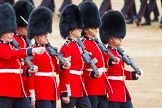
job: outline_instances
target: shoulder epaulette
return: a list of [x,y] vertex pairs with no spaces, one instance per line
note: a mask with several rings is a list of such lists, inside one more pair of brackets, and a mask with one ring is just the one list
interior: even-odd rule
[[66,47],[70,42],[70,40],[67,40],[64,44]]
[[82,38],[82,42],[84,42],[86,39],[87,38]]

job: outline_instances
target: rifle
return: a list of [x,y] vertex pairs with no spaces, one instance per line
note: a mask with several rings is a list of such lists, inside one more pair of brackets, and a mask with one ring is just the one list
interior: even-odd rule
[[20,49],[20,46],[17,41],[13,38],[13,41],[12,39],[11,43],[14,47],[16,50]]
[[120,47],[118,47],[117,50],[121,56],[122,60],[128,65],[129,65],[134,69],[136,73],[140,75],[141,74],[141,70],[140,72],[139,68],[137,68],[137,67],[134,63],[132,59],[126,54],[125,54],[123,49]]
[[77,42],[78,44],[81,48],[83,52],[82,57],[84,61],[86,64],[90,64],[91,67],[93,71],[91,72],[90,76],[93,78],[95,78],[95,74],[96,72],[98,76],[99,72],[95,64],[96,64],[97,60],[96,58],[92,59],[91,59],[90,55],[91,57],[91,55],[86,49],[83,43],[79,38]]
[[32,47],[32,46],[31,42],[27,36],[24,37],[26,42],[28,46],[28,47]]
[[108,49],[100,42],[99,42],[97,37],[94,37],[94,40],[97,44],[101,51],[109,55],[113,61],[116,61],[115,56],[108,50],[110,49]]
[[46,44],[47,48],[46,47],[47,53],[48,51],[51,56],[56,56],[63,65],[67,65],[68,64],[66,60],[64,59],[62,54],[57,52],[58,49],[55,47],[53,47],[49,42]]
[[[30,60],[32,59],[32,56],[28,56],[30,57],[25,57],[24,59],[27,64],[29,68],[34,69],[34,65],[33,64]],[[14,38],[11,43],[15,48],[16,50],[20,49],[20,45],[18,43]]]

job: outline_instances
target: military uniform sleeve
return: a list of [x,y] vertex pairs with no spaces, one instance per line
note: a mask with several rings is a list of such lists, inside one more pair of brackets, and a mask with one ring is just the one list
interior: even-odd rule
[[0,49],[0,58],[7,59],[7,60],[12,59],[17,59],[24,58],[28,56],[31,56],[32,54],[32,48],[24,49],[16,50],[12,49],[14,50],[6,49],[2,48],[4,49]]
[[[60,88],[61,96],[63,97],[67,97],[68,96],[68,92],[67,89],[69,88],[67,88],[70,83],[70,72],[69,74],[70,69],[64,69],[59,73],[60,83]],[[69,47],[65,45],[61,48],[60,52],[63,53],[65,59],[66,59],[70,57],[71,57],[71,52]]]

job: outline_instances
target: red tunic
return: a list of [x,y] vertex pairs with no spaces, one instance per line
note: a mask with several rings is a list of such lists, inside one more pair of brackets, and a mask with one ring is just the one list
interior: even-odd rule
[[[27,56],[27,50],[25,49],[17,50],[13,50],[12,45],[8,44],[10,43],[5,43],[1,41],[0,44],[0,83],[0,96],[4,96],[18,98],[25,96],[27,96],[26,95],[24,91],[24,87],[23,83],[22,74],[18,73],[14,73],[14,70],[17,69],[21,70],[21,66],[19,60],[21,58],[23,58]],[[6,72],[6,70],[9,71],[10,72]],[[4,68],[5,70],[3,70]],[[18,72],[17,70],[16,72]]]
[[91,38],[86,37],[83,39],[83,43],[85,46],[87,51],[91,53],[92,54],[91,57],[92,59],[96,58],[97,60],[96,67],[100,70],[101,68],[102,72],[101,70],[102,74],[101,77],[97,78],[91,78],[90,75],[90,71],[87,71],[87,69],[91,69],[91,66],[89,64],[85,64],[84,70],[84,74],[85,86],[88,93],[88,95],[105,95],[106,93],[106,85],[105,80],[106,82],[106,76],[104,72],[105,69],[103,56],[101,51],[94,40]]
[[[115,64],[111,66],[109,66],[108,61],[110,58],[111,57],[106,54],[104,56],[104,57],[106,65],[107,68],[108,66],[107,78],[108,78],[112,88],[109,88],[113,90],[113,92],[110,92],[109,95],[109,101],[122,102],[126,102],[126,94],[129,100],[130,99],[131,99],[130,95],[127,88],[126,87],[124,79],[127,80],[133,80],[132,78],[132,74],[131,72],[124,69],[124,63],[122,59],[121,58],[119,64]],[[109,47],[110,52],[115,56],[119,58],[120,58],[120,57],[116,49],[110,48]],[[122,76],[123,78],[123,80],[116,80],[117,77],[121,79]],[[115,79],[112,78],[116,77],[115,78]]]
[[24,37],[19,35],[19,34],[14,34],[13,38],[14,36],[14,38],[19,44],[21,48],[27,48],[28,46],[24,38],[22,38]]
[[61,72],[60,73],[60,88],[61,94],[66,93],[68,92],[66,86],[69,85],[70,85],[71,97],[81,97],[83,96],[83,92],[84,90],[85,94],[87,94],[85,90],[85,89],[82,77],[82,70],[84,65],[82,57],[82,53],[80,48],[76,42],[75,40],[69,39],[64,43],[64,44],[61,49],[60,52],[63,53],[64,57],[71,63],[71,65],[70,69],[66,69]]
[[[57,92],[57,86],[56,77],[56,73],[58,69],[57,60],[55,56],[53,57],[51,57],[47,51],[45,52],[41,55],[34,55],[32,61],[34,65],[38,66],[38,73],[37,71],[34,75],[33,73],[31,79],[30,77],[29,87],[27,88],[32,89],[34,89],[35,90],[36,100],[56,100],[58,95]],[[38,44],[33,47],[37,47],[42,46]]]
[[[27,67],[25,63],[23,58],[20,59],[21,62],[21,66],[24,71],[23,78],[23,79],[25,90],[27,94],[27,96],[31,95],[29,94],[28,85],[28,79],[29,79],[25,74],[26,69]],[[24,38],[25,37],[18,34],[14,34],[13,38],[14,36],[14,38],[18,43],[21,49],[22,48],[27,48],[28,46]]]

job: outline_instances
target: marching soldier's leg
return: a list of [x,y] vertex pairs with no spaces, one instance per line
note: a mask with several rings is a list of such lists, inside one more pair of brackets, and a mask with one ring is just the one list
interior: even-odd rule
[[145,22],[139,25],[143,26],[146,26],[151,25],[150,15],[148,7],[147,6],[144,14]]
[[51,1],[50,6],[51,11],[52,9],[52,12],[55,12],[55,1],[53,0],[49,0]]
[[133,1],[131,0],[124,0],[124,5],[121,11],[122,11],[122,12],[124,15],[126,19],[129,11],[130,13],[131,8],[133,5]]
[[13,101],[17,102],[14,104],[14,108],[32,108],[29,98],[28,97],[26,98],[20,99],[18,98]]
[[88,97],[87,96],[83,96],[85,97],[78,99],[77,103],[76,104],[76,108],[91,108],[91,105]]
[[105,12],[113,8],[111,6],[111,1],[109,0],[103,0],[102,4],[101,5],[99,10],[100,12],[100,16],[103,16]]
[[130,100],[128,101],[127,101],[123,104],[122,105],[120,108],[133,108],[131,100]]
[[116,102],[110,101],[109,103],[109,107],[112,108],[121,108],[121,103],[120,102]]
[[92,108],[97,108],[99,101],[98,96],[88,96],[91,103]]
[[68,104],[64,103],[61,99],[61,108],[74,108],[75,104],[76,104],[77,100],[76,98],[70,97],[70,102]]
[[[162,13],[161,15],[161,19],[160,24],[160,28],[162,28]],[[162,0],[161,1],[161,14],[162,12]]]
[[99,101],[100,105],[99,104],[98,108],[107,108],[107,106],[109,106],[108,98],[107,95],[104,95],[99,97]]
[[138,14],[135,19],[135,22],[138,27],[140,24],[140,23],[142,16],[144,16],[146,10],[148,5],[147,2],[147,0],[140,0],[141,2],[140,10]]
[[155,22],[153,21],[158,21],[158,15],[155,14],[158,14],[157,9],[155,12],[156,7],[155,9],[156,5],[156,1],[154,0],[150,0],[148,6],[148,12],[150,17],[152,11],[153,13],[154,11],[154,19],[151,21]]
[[33,6],[35,6],[33,0],[26,0],[29,1],[31,3],[32,3]]
[[133,22],[133,21],[137,15],[136,9],[136,5],[134,0],[132,0],[133,3],[131,9],[130,7],[130,11],[128,13],[128,18],[126,22],[128,24],[132,24]]
[[133,22],[133,14],[132,10],[133,12],[132,8],[128,13],[126,21],[126,24],[132,24]]
[[157,21],[158,22],[159,11],[158,8],[156,0],[152,0],[150,1],[154,1],[154,6],[153,10],[154,14],[154,18],[153,21]]
[[12,104],[13,106],[13,99],[6,97],[4,97],[0,96],[0,108],[13,108]]
[[47,7],[53,12],[54,12],[55,6],[53,3],[54,3],[54,0],[42,0],[41,4],[39,5],[42,6]]
[[133,4],[132,9],[133,16],[134,18],[137,14],[136,7],[135,0],[133,0]]
[[39,108],[55,108],[56,104],[56,101],[51,101],[43,100],[39,100],[41,101],[37,101],[37,105],[40,106],[37,108],[41,107]]
[[72,2],[72,0],[64,0],[59,10],[60,14],[61,13],[63,8],[68,4],[71,4]]

